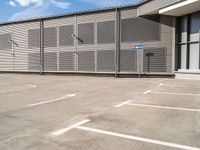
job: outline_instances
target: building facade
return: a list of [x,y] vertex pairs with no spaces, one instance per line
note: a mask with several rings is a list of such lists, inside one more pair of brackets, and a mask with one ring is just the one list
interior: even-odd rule
[[[162,75],[173,75],[176,73],[199,73],[200,65],[199,53],[200,27],[200,13],[198,12],[200,7],[196,7],[200,2],[197,0],[192,3],[188,3],[188,0],[184,1],[180,0],[147,0],[135,5],[131,5],[97,10],[74,13],[48,17],[4,23],[0,24],[0,72],[37,72],[44,73],[48,72],[65,73],[91,73],[120,75],[121,74],[139,74]],[[144,49],[135,49],[135,45],[143,45]],[[196,9],[189,10],[192,4]]]

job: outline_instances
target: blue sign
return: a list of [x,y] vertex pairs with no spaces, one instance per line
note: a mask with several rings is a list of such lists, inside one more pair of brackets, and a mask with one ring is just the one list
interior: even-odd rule
[[144,45],[135,45],[134,48],[137,49],[144,49]]

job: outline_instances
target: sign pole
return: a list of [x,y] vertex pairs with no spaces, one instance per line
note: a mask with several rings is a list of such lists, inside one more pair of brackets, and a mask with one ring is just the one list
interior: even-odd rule
[[138,71],[138,78],[141,78],[141,51],[144,50],[144,45],[135,45],[134,48],[135,49],[137,50],[138,56],[139,57],[138,60],[139,61],[138,68],[139,66]]
[[141,58],[141,52],[140,51],[142,50],[138,49],[139,51],[139,72],[138,77],[141,78],[141,61],[140,63],[141,59],[140,56]]

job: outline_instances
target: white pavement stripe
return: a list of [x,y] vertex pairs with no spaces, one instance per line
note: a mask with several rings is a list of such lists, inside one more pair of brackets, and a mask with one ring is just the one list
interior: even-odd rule
[[38,86],[36,85],[25,85],[27,86],[19,87],[15,87],[8,90],[4,90],[0,89],[0,93],[14,92],[19,91],[30,89],[36,88]]
[[194,86],[190,86],[178,85],[165,85],[171,87],[175,87],[188,88],[200,88],[200,87]]
[[178,93],[164,92],[150,92],[154,94],[159,94],[172,95],[176,95],[189,96],[200,96],[200,94],[190,93]]
[[45,101],[33,104],[27,105],[27,107],[31,107],[35,106],[49,103],[63,100],[69,98],[71,98],[76,96],[76,94],[70,94],[63,96],[59,98],[47,101]]
[[176,110],[189,111],[200,112],[200,109],[193,109],[187,108],[175,107],[161,106],[157,105],[153,105],[139,104],[128,103],[127,105],[135,106],[144,107],[158,108],[167,109]]
[[117,105],[113,106],[117,108],[118,108],[123,106],[131,102],[129,99],[128,101],[126,101]]
[[104,130],[96,129],[87,127],[79,126],[75,127],[78,129],[79,129],[92,132],[103,134],[114,136],[127,139],[132,140],[133,140],[149,143],[165,146],[170,147],[182,149],[187,150],[200,150],[200,148],[194,147],[183,145],[172,143],[166,142],[155,140],[139,137],[123,134],[118,133],[114,132],[112,132]]
[[161,83],[158,85],[160,87],[164,85],[165,84]]
[[61,129],[53,132],[51,134],[55,136],[61,135],[73,129],[74,128],[75,128],[86,123],[90,121],[89,119],[86,119],[82,121],[70,126],[66,128]]
[[142,93],[145,95],[151,92],[151,90],[148,90]]

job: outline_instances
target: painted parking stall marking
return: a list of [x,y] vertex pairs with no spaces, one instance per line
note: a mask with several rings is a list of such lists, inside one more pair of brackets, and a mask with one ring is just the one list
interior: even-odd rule
[[185,108],[177,107],[164,106],[158,105],[144,104],[133,103],[131,100],[128,100],[124,102],[116,105],[113,107],[118,108],[126,105],[130,106],[141,107],[154,108],[165,109],[174,110],[187,111],[196,112],[200,112],[200,109]]
[[188,96],[200,96],[200,94],[192,93],[180,93],[166,92],[154,92],[151,91],[147,93],[158,94],[171,95],[175,95]]
[[45,104],[54,102],[63,100],[74,97],[78,94],[67,94],[69,95],[65,95],[59,98],[47,101],[45,101],[41,102],[28,105],[27,106],[27,107],[31,107]]
[[95,133],[107,135],[125,139],[137,141],[142,142],[154,144],[163,146],[176,148],[180,149],[189,150],[200,150],[200,148],[196,147],[189,146],[185,145],[182,145],[174,143],[167,142],[156,140],[146,138],[135,136],[125,134],[104,130],[93,128],[82,126],[83,125],[91,121],[89,119],[85,119],[85,120],[79,122],[68,127],[61,129],[58,130],[51,133],[52,136],[57,136],[62,135],[67,132],[73,129],[77,129],[82,130],[89,132],[93,132]]
[[60,129],[51,133],[51,135],[58,136],[58,135],[62,135],[67,132],[77,127],[86,123],[90,121],[89,119],[84,119],[86,120],[81,121],[66,128]]
[[145,95],[151,92],[151,90],[148,90],[142,93]]
[[[200,94],[198,93],[182,93],[168,92],[162,92],[149,90],[146,91],[141,94],[146,95],[151,93],[152,94],[158,94],[171,95],[175,95],[188,96],[200,96]],[[158,86],[160,87],[164,85],[160,84]]]
[[200,109],[193,109],[187,108],[173,107],[164,106],[154,105],[139,104],[128,103],[127,105],[135,106],[139,107],[143,107],[158,108],[165,109],[178,110],[187,111],[200,112]]
[[88,132],[93,132],[97,133],[102,134],[113,136],[126,139],[138,141],[143,142],[154,144],[161,145],[163,146],[177,148],[187,150],[200,150],[200,148],[196,147],[194,147],[183,145],[172,143],[166,142],[155,140],[150,139],[146,138],[139,137],[130,135],[123,134],[109,131],[103,130],[87,127],[81,126],[77,126],[76,128],[81,130],[90,131]]
[[161,83],[158,85],[159,87],[164,86],[164,85],[165,84]]
[[127,100],[129,101],[126,101],[114,106],[114,107],[118,108],[130,103],[131,101],[132,100]]
[[6,90],[4,89],[0,89],[0,93],[3,93],[14,92],[26,90],[36,88],[37,86],[38,85],[28,84],[30,85],[20,86],[11,88]]

